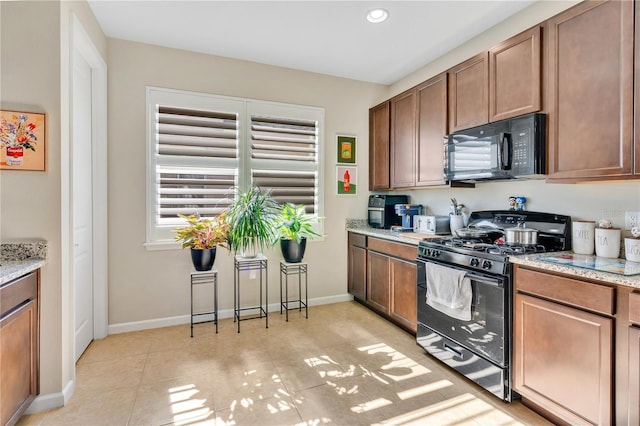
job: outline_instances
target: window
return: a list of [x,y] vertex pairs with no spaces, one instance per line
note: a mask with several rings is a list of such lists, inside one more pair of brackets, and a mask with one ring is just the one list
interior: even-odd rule
[[323,131],[324,111],[317,108],[162,89],[147,88],[147,247],[154,248],[174,247],[172,229],[182,222],[176,215],[194,213],[212,217],[223,211],[233,200],[234,186],[245,188],[251,184],[270,189],[275,200],[281,203],[303,204],[308,214],[320,217],[322,213],[321,143]]

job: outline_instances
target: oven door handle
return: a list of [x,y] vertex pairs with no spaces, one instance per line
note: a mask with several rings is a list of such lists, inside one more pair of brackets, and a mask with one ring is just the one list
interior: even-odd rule
[[445,341],[443,344],[443,349],[450,353],[454,356],[458,358],[463,359],[463,354],[459,351],[454,348],[447,343]]
[[495,287],[501,288],[505,287],[501,281],[488,279],[487,277],[476,275],[471,273],[467,273],[465,276],[470,279],[474,281],[479,283],[484,284]]

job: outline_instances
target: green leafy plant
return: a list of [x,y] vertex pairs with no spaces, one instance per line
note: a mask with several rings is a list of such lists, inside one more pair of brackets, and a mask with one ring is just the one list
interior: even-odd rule
[[305,213],[305,207],[302,205],[295,205],[290,203],[286,203],[282,207],[276,221],[276,229],[278,238],[289,240],[294,240],[299,244],[303,238],[309,238],[315,236],[320,236],[313,228],[314,219]]
[[194,214],[188,216],[180,214],[177,215],[186,221],[187,225],[172,230],[177,233],[175,239],[181,243],[182,248],[205,249],[215,248],[218,244],[226,247],[231,226],[227,223],[225,211],[218,216],[212,219],[202,218],[198,215]]
[[245,193],[237,189],[234,203],[227,210],[227,222],[230,226],[228,242],[231,250],[235,252],[245,252],[251,249],[261,250],[273,244],[275,233],[275,221],[278,209],[278,205],[270,195],[270,191],[266,191],[256,186],[251,186]]

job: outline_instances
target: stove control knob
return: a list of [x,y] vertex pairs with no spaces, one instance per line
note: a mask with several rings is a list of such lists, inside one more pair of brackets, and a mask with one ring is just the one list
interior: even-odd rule
[[490,261],[486,260],[482,262],[482,268],[487,270],[491,269],[492,265],[492,263]]
[[470,261],[470,265],[473,267],[475,267],[479,266],[479,259],[475,258],[472,258]]
[[434,250],[433,252],[433,256],[435,257],[439,257],[441,253],[441,251],[439,250]]

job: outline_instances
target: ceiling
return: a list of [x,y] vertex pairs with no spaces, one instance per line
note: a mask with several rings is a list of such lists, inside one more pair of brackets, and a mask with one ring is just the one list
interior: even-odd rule
[[[359,1],[185,1],[156,0],[133,1],[89,0],[89,4],[108,38],[109,37],[205,53],[277,66],[382,84],[394,83],[449,51],[535,2],[535,0]],[[382,7],[389,11],[389,18],[384,23],[372,24],[365,19],[366,12],[375,7]]]

